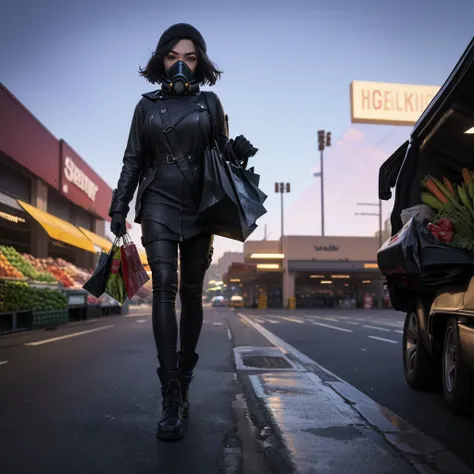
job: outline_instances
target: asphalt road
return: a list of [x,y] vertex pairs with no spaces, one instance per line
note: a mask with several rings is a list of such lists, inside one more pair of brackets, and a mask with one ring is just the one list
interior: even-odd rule
[[231,343],[226,324],[215,310],[207,310],[205,326],[200,344],[199,380],[193,382],[191,415],[185,439],[179,443],[164,443],[157,440],[155,434],[160,402],[159,386],[156,374],[156,353],[152,336],[150,316],[110,317],[84,324],[67,326],[55,331],[45,331],[0,339],[0,473],[5,474],[25,474],[31,472],[50,474],[105,474],[181,473],[212,474],[221,472],[225,448],[235,445],[235,430],[231,403],[239,389],[235,377]]
[[474,430],[474,419],[455,416],[448,411],[441,393],[424,393],[415,391],[408,386],[404,380],[401,355],[404,315],[393,311],[335,310],[244,310],[241,314],[251,315],[252,319],[352,385],[414,426],[428,436],[437,440],[460,457],[465,463],[474,468],[473,434]]

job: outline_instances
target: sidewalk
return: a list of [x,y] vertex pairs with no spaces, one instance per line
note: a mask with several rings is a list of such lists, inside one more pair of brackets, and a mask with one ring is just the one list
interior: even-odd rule
[[369,398],[292,347],[257,323],[236,312],[227,317],[232,331],[235,361],[239,377],[247,388],[247,395],[252,408],[263,407],[267,419],[271,421],[273,434],[262,442],[273,472],[305,474],[370,474],[446,473],[464,474],[473,473],[462,462],[436,442],[424,435],[392,413]]

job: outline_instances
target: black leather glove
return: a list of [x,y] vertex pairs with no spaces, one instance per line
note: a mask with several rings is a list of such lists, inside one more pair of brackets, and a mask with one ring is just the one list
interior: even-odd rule
[[111,223],[110,229],[113,234],[117,237],[121,237],[127,232],[126,223],[126,219],[124,215],[122,213],[116,212],[117,213],[113,213]]
[[243,135],[239,135],[234,141],[232,146],[232,150],[239,160],[245,160],[250,157],[253,156],[257,153],[258,149],[253,146]]

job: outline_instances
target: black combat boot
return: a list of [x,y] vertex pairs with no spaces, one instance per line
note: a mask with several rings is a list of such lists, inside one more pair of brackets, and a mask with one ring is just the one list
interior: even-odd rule
[[180,374],[178,370],[171,372],[164,373],[160,367],[157,371],[162,384],[161,392],[163,397],[162,406],[163,410],[162,415],[158,423],[157,434],[157,438],[164,440],[179,440],[184,436],[183,417],[183,402],[181,392]]
[[182,352],[178,352],[178,366],[180,371],[181,389],[181,394],[183,402],[183,416],[184,418],[188,417],[189,413],[189,387],[194,375],[193,371],[197,363],[199,358],[198,354],[194,353],[190,359],[185,358]]

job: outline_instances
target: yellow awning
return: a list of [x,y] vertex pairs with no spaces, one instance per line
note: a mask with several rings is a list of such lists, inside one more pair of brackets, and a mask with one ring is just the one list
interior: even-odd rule
[[56,240],[90,252],[95,253],[94,245],[91,241],[87,239],[83,233],[78,228],[72,224],[29,204],[28,204],[18,199],[18,202],[28,214],[40,224],[51,238]]
[[110,250],[112,246],[112,242],[111,242],[107,239],[93,232],[82,227],[78,226],[78,227],[83,234],[94,244],[99,247],[104,251],[108,253]]
[[144,265],[148,265],[148,261],[147,257],[146,252],[142,251],[139,251],[139,254],[141,262]]

